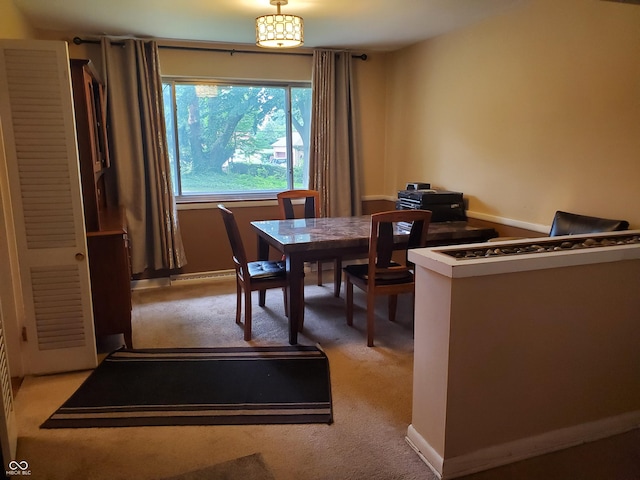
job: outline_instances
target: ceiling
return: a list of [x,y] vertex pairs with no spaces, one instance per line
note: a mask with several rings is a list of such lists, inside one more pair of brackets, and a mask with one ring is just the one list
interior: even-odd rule
[[[16,6],[37,29],[66,32],[74,36],[131,36],[141,38],[174,39],[241,44],[255,44],[254,18],[277,10],[267,0],[14,0]],[[383,50],[394,50],[472,23],[523,4],[526,0],[289,0],[289,4],[282,7],[282,12],[295,14],[305,18],[305,47],[315,47]]]

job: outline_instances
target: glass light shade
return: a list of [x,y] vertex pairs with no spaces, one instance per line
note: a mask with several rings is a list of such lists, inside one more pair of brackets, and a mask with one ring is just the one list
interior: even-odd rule
[[303,25],[303,20],[300,16],[281,14],[276,14],[264,15],[256,18],[256,45],[263,47],[276,48],[287,48],[296,47],[302,45],[304,40]]

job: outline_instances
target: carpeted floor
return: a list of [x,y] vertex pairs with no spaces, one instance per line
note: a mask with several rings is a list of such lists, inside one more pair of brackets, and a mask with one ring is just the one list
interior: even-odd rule
[[[163,478],[204,468],[258,452],[277,480],[364,479],[434,479],[432,473],[405,441],[406,430],[411,420],[412,366],[413,345],[410,297],[400,299],[398,320],[394,325],[380,317],[377,348],[366,348],[364,298],[356,297],[358,304],[354,329],[345,325],[344,298],[334,298],[330,283],[323,287],[308,285],[304,333],[299,336],[300,343],[308,345],[319,343],[330,359],[334,424],[105,428],[43,430],[38,426],[74,392],[89,372],[26,378],[16,397],[20,437],[18,447],[18,457],[29,462],[33,478],[62,479],[95,479],[134,478],[138,480]],[[233,280],[206,284],[183,283],[173,287],[134,291],[133,332],[134,348],[156,348],[288,345],[288,328],[280,290],[268,291],[266,309],[257,306],[257,294],[254,298],[253,341],[244,343],[241,327],[235,324],[235,297]]]
[[[353,329],[345,325],[344,299],[333,297],[331,284],[320,287],[308,285],[306,289],[305,331],[298,340],[305,345],[319,343],[328,355],[331,371],[334,423],[306,425],[208,426],[110,428],[44,430],[38,426],[78,388],[89,372],[26,378],[16,397],[19,439],[17,460],[28,461],[33,479],[81,479],[93,480],[134,478],[138,480],[169,478],[211,468],[244,457],[259,454],[266,468],[277,480],[434,480],[435,476],[405,442],[406,430],[411,421],[413,346],[410,296],[400,299],[398,320],[394,325],[382,317],[386,311],[383,299],[379,305],[375,348],[366,348],[364,298],[356,291],[356,315]],[[281,345],[288,344],[287,321],[284,315],[281,291],[267,292],[267,308],[254,307],[253,340],[247,343],[242,340],[242,330],[234,323],[235,301],[233,280],[197,284],[184,282],[173,287],[134,291],[133,338],[135,348],[153,348]],[[640,478],[640,429],[630,433],[470,476],[463,480],[636,480]],[[235,479],[232,475],[206,478]],[[112,345],[119,348],[117,338]]]
[[167,478],[160,480],[275,480],[275,478],[266,465],[260,454],[253,454],[209,467]]

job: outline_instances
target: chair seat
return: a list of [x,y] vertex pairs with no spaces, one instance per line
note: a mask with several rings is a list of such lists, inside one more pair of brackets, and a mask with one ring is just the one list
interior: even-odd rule
[[[397,272],[387,271],[380,273],[376,278],[376,284],[381,285],[389,285],[407,283],[413,282],[413,274],[405,269]],[[368,279],[368,264],[353,264],[345,267],[344,270],[348,275],[351,275],[361,279],[366,283]],[[401,267],[399,263],[392,262],[389,267]]]
[[[367,346],[374,347],[375,315],[375,301],[377,296],[388,296],[388,317],[391,322],[395,322],[398,295],[408,293],[414,293],[414,276],[407,258],[408,250],[412,248],[424,247],[426,243],[429,223],[433,212],[426,210],[395,210],[371,214],[368,263],[364,264],[349,265],[344,268],[345,278],[347,313],[347,325],[353,326],[354,300],[353,290],[355,286],[365,291],[367,306]],[[396,242],[396,230],[399,224],[411,224],[407,240],[402,242]],[[397,260],[402,252],[403,259],[399,263],[392,260],[395,251]]]
[[243,297],[245,306],[244,325],[244,341],[251,341],[252,305],[251,292],[259,291],[259,303],[260,307],[265,307],[266,290],[276,288],[283,288],[284,311],[288,313],[288,302],[287,295],[288,279],[284,262],[278,261],[259,261],[249,262],[233,212],[219,204],[218,208],[221,214],[230,243],[236,276],[236,295],[237,299],[236,314],[236,323],[241,324]]
[[252,262],[248,262],[247,266],[250,277],[254,280],[266,279],[281,278],[286,277],[286,266],[284,261],[256,261]]

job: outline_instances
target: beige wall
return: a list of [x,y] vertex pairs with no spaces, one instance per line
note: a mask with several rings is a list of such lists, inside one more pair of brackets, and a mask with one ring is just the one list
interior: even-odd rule
[[[385,179],[388,162],[395,163],[398,159],[385,159],[385,140],[387,127],[386,106],[386,99],[387,93],[386,82],[389,54],[376,52],[368,54],[368,60],[354,62],[354,76],[356,84],[356,107],[358,111],[358,143],[360,156],[362,163],[361,173],[362,177],[362,195],[366,197],[378,196],[388,194],[385,188]],[[396,194],[394,190],[391,194],[394,198]]]
[[[392,198],[408,181],[428,181],[437,187],[462,191],[469,200],[469,212],[484,220],[503,222],[516,226],[548,226],[557,208],[594,215],[627,218],[634,227],[640,226],[640,212],[636,185],[640,179],[640,67],[637,56],[640,44],[640,7],[609,2],[577,0],[532,0],[509,12],[455,32],[391,53],[367,52],[368,60],[354,62],[359,123],[359,144],[362,161],[362,192],[367,199]],[[180,50],[162,50],[162,72],[172,75],[222,76],[240,79],[257,71],[267,79],[284,71],[291,80],[310,80],[310,57],[191,52]],[[10,0],[0,0],[3,11],[0,21],[7,24],[16,35],[29,32]],[[90,58],[100,67],[100,54],[98,46],[69,44],[71,57]],[[38,32],[40,38],[71,40],[75,32],[66,34]],[[203,259],[193,254],[189,264],[197,269]],[[198,236],[198,231],[184,228],[184,237]],[[251,216],[262,217],[259,206]]]
[[[162,75],[181,77],[191,77],[225,79],[249,79],[256,78],[267,80],[311,81],[312,59],[311,55],[268,54],[264,49],[258,50],[249,46],[241,47],[237,45],[221,45],[220,48],[239,49],[246,51],[256,51],[256,54],[248,53],[237,53],[231,54],[226,52],[164,48],[160,48],[160,56]],[[187,45],[196,47],[199,45],[192,43]],[[305,51],[297,50],[293,53],[301,53]]]
[[[416,291],[414,375],[412,426],[408,434],[430,463],[448,478],[485,469],[637,428],[640,411],[640,355],[637,322],[640,299],[636,292],[640,285],[640,264],[638,247],[630,245],[616,251],[600,249],[507,258],[472,261],[467,266],[424,249],[409,256],[417,265]],[[598,283],[598,295],[591,288]]]
[[640,226],[639,192],[640,170],[640,7],[610,2],[575,0],[531,0],[519,8],[457,32],[398,51],[389,59],[385,192],[390,195],[409,181],[428,181],[440,187],[461,191],[470,199],[469,210],[496,217],[548,226],[556,209],[628,219],[634,228]]
[[11,39],[17,39],[32,38],[34,34],[33,30],[27,23],[21,14],[15,6],[12,0],[0,0],[0,38]]

